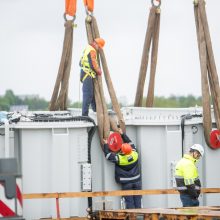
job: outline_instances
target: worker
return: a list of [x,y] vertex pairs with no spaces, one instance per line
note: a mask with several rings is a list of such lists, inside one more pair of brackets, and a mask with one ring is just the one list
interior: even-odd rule
[[[114,152],[110,151],[109,144],[108,146],[107,140],[104,139],[104,147],[103,145],[104,152],[106,159],[107,159],[112,162],[115,163],[115,179],[117,183],[121,184],[122,190],[141,190],[141,176],[139,164],[139,155],[135,146],[131,141],[128,136],[119,129],[119,133],[121,134],[122,139],[124,143],[121,146],[121,150],[120,148],[119,152]],[[140,195],[135,195],[133,196],[124,196],[125,206],[126,210],[127,209],[141,208],[141,200],[142,200]]]
[[198,198],[200,194],[201,183],[199,178],[198,171],[196,166],[196,162],[204,155],[204,151],[203,147],[199,144],[195,144],[190,147],[189,152],[188,154],[184,154],[183,158],[179,161],[178,162],[175,169],[175,177],[178,191],[180,192],[180,199],[182,203],[183,207],[198,206],[199,206],[199,202]]
[[99,49],[99,48],[103,48],[105,44],[105,41],[101,38],[96,38],[93,42],[86,47],[81,58],[80,63],[81,71],[80,76],[80,80],[83,84],[82,89],[83,95],[82,112],[82,116],[88,116],[89,109],[90,103],[92,108],[94,112],[96,111],[96,107],[94,94],[94,90],[93,79],[96,78],[96,74],[97,75],[101,76],[102,72],[100,67],[98,63],[98,58],[97,53]]

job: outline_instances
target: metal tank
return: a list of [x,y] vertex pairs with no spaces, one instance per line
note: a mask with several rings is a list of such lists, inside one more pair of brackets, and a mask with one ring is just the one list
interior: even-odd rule
[[[23,178],[23,193],[78,192],[85,191],[89,191],[91,186],[92,191],[105,191],[120,190],[120,185],[116,184],[114,178],[114,165],[105,159],[100,146],[97,130],[92,140],[91,151],[91,174],[89,177],[88,154],[88,129],[92,127],[93,123],[82,121],[30,121],[24,119],[10,125],[10,130],[13,134],[10,144],[14,150],[11,150],[21,162],[21,167]],[[127,134],[137,147],[140,153],[140,160],[142,172],[142,179],[143,189],[165,189],[175,187],[174,174],[174,168],[176,163],[194,142],[205,146],[205,155],[198,165],[203,187],[219,187],[220,177],[218,174],[218,167],[220,155],[220,150],[213,150],[207,147],[204,140],[201,113],[201,108],[171,109],[145,108],[135,108],[131,107],[122,109],[126,125]],[[26,219],[34,219],[41,218],[56,217],[56,208],[55,199],[35,199],[24,201],[23,214]],[[60,199],[61,218],[65,218],[73,216],[86,216],[86,209],[88,206],[88,201],[84,198],[76,198],[72,199]],[[176,207],[181,206],[179,195],[145,195],[143,198],[143,208],[156,207]],[[102,209],[105,202],[105,209],[119,209],[121,205],[120,197],[92,198],[94,209]],[[207,206],[218,205],[220,201],[218,194],[205,194],[200,197],[201,205]],[[184,121],[184,136],[181,129],[182,116],[187,114],[197,116]],[[4,154],[4,137],[0,136],[0,153]],[[75,116],[81,113],[77,110],[71,110],[70,115]],[[89,115],[96,121],[96,115],[92,113]],[[52,114],[51,112],[44,112],[43,115]],[[184,137],[182,149],[182,136]]]

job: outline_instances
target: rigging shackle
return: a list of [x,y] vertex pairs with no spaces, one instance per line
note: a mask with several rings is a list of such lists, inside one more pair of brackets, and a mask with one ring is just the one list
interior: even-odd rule
[[[63,16],[65,21],[68,21],[69,19],[67,19],[67,14],[65,12]],[[73,24],[76,18],[76,15],[72,16],[72,19],[69,20],[73,20],[72,21]]]
[[154,6],[158,8],[161,6],[161,0],[151,0],[152,6]]

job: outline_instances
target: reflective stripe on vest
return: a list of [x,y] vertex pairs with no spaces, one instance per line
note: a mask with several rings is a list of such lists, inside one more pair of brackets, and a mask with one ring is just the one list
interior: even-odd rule
[[119,179],[121,180],[119,181],[129,181],[134,180],[140,178],[140,174],[137,175],[137,176],[125,178],[124,177]]
[[131,151],[133,152],[129,155],[118,154],[119,160],[119,164],[120,166],[124,166],[129,165],[135,163],[138,159],[138,153],[135,151]]
[[82,80],[83,81],[89,76],[93,78],[95,78],[96,74],[91,68],[88,57],[89,53],[93,50],[94,52],[95,50],[92,46],[88,45],[86,49],[84,50],[83,55],[81,59],[81,66],[82,70],[86,73]]

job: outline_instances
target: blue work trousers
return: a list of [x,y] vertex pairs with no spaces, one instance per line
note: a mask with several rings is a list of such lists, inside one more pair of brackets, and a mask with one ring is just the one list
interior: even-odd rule
[[180,197],[183,207],[186,207],[199,206],[199,200],[197,199],[192,199],[190,195],[186,194],[180,194]]
[[83,95],[82,112],[82,116],[88,116],[89,111],[89,107],[91,103],[92,110],[95,112],[96,110],[96,106],[94,94],[94,91],[93,78],[92,78],[89,76],[87,76],[85,80],[84,79],[82,89]]
[[[124,196],[125,201],[126,209],[130,209],[141,208],[142,206],[141,199],[142,201],[142,196],[140,195],[135,195],[133,196]],[[142,186],[141,188],[141,181],[137,181],[139,182],[131,183],[126,183],[122,184],[122,190],[141,190]]]

